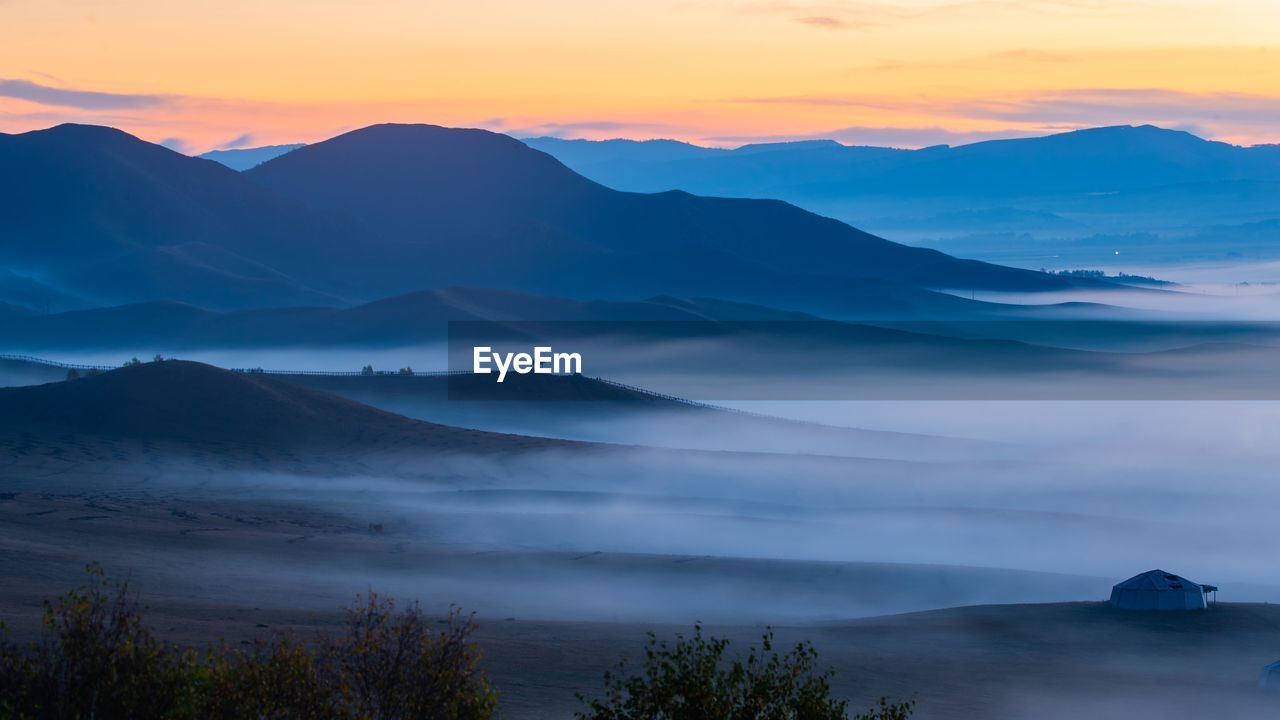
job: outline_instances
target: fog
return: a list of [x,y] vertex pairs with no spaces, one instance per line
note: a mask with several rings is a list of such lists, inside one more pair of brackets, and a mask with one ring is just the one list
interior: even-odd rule
[[[962,437],[982,441],[938,458],[923,436],[915,459],[877,460],[749,450],[752,442],[724,444],[734,452],[678,452],[619,445],[584,453],[566,450],[502,458],[464,456],[396,462],[394,471],[321,477],[280,472],[212,472],[207,468],[149,468],[145,482],[112,484],[112,493],[161,495],[203,517],[211,506],[276,524],[282,517],[323,519],[250,542],[235,541],[216,523],[196,544],[144,549],[154,538],[120,535],[143,558],[169,557],[157,567],[202,567],[204,576],[255,588],[255,603],[293,602],[304,596],[331,603],[364,586],[459,603],[490,616],[639,621],[798,622],[823,621],[980,603],[1102,600],[1114,582],[1156,567],[1221,586],[1221,600],[1280,601],[1273,560],[1280,548],[1273,527],[1280,491],[1273,481],[1273,431],[1280,407],[1271,403],[806,403],[752,408],[813,420],[900,432]],[[679,448],[691,445],[686,428],[664,438],[660,429],[676,416],[658,415],[600,431],[602,440]],[[702,415],[705,447],[721,417]],[[810,426],[784,424],[773,429],[803,435]],[[62,479],[41,484],[53,492]],[[384,528],[370,538],[364,528]]]
[[[264,594],[285,602],[299,587],[326,599],[368,586],[441,596],[485,613],[552,619],[705,620],[762,622],[831,620],[976,603],[1103,600],[1112,583],[1156,567],[1220,586],[1222,600],[1280,601],[1274,562],[1280,543],[1273,529],[1280,489],[1273,481],[1280,402],[1229,400],[1280,393],[1270,349],[1229,346],[1199,353],[1080,353],[1045,347],[966,346],[953,335],[984,333],[978,324],[939,339],[875,342],[880,330],[795,337],[767,332],[724,338],[669,336],[596,338],[584,353],[584,371],[746,412],[667,402],[450,401],[446,386],[422,377],[413,393],[355,378],[309,385],[414,418],[470,428],[604,444],[556,451],[354,458],[324,473],[280,463],[262,471],[222,470],[214,459],[198,465],[180,453],[124,472],[108,492],[71,471],[40,480],[79,493],[134,493],[171,499],[212,526],[181,527],[203,545],[165,547],[175,569],[194,551],[210,576],[254,574]],[[403,348],[215,350],[180,354],[224,367],[323,370],[443,369],[447,348],[435,345]],[[1198,321],[1221,314],[1238,320],[1278,316],[1270,288],[1223,295],[1220,288],[1186,288],[1184,293],[1129,291],[1060,299],[1108,301]],[[226,505],[228,516],[263,518],[276,537],[242,544],[203,508]],[[115,352],[52,356],[66,362],[115,365],[127,358]],[[1120,345],[1139,333],[1111,324],[1098,342]],[[146,538],[121,530],[120,541],[145,558]],[[333,517],[315,533],[282,518]],[[1263,346],[1273,330],[1263,323],[1248,338]],[[1196,344],[1204,335],[1181,343],[1150,333],[1151,343]]]

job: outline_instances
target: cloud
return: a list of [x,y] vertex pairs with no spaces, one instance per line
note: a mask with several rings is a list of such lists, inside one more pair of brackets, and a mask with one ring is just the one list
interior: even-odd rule
[[1013,13],[1029,15],[1038,20],[1050,15],[1074,13],[1116,13],[1139,4],[1133,0],[922,0],[909,3],[889,0],[756,0],[718,6],[731,12],[761,15],[788,16],[798,22],[825,29],[844,29],[919,23],[930,19],[954,22],[974,22],[996,16],[1007,17]]
[[507,134],[518,137],[544,136],[557,137],[571,137],[586,134],[636,132],[647,133],[661,133],[682,132],[684,129],[661,123],[602,120],[562,122],[549,122],[517,127],[509,127],[503,130]]
[[[1275,137],[1275,120],[1280,117],[1280,96],[1233,93],[1198,93],[1159,88],[1080,88],[1060,90],[1025,92],[996,97],[910,98],[837,94],[734,98],[725,101],[731,103],[802,106],[886,111],[934,118],[948,126],[954,121],[996,121],[1007,123],[1009,129],[997,131],[1005,137],[1024,136],[1047,130],[1066,130],[1110,125],[1149,124],[1187,130],[1203,137]],[[973,137],[984,133],[954,133],[940,128],[910,129],[940,138],[944,135]],[[886,128],[892,135],[902,128]],[[852,128],[861,132],[875,128]]]
[[833,30],[853,28],[859,26],[834,17],[826,16],[808,16],[796,18],[796,22],[820,28]]
[[1059,128],[1019,129],[1005,129],[986,131],[957,131],[938,126],[928,127],[891,127],[853,126],[823,132],[785,135],[740,135],[703,138],[706,142],[718,144],[736,144],[831,139],[847,145],[865,145],[887,147],[915,148],[939,145],[961,145],[990,140],[1040,136],[1054,132]]
[[185,139],[177,137],[170,137],[159,141],[159,144],[171,150],[184,154],[190,154],[191,145]]
[[1234,93],[1196,93],[1156,88],[1086,88],[1030,94],[1005,100],[980,101],[960,110],[968,117],[1020,121],[1068,123],[1083,125],[1098,125],[1139,122],[1170,124],[1230,121],[1273,124],[1280,115],[1280,97]]
[[20,79],[0,79],[0,97],[15,98],[48,106],[67,107],[88,110],[116,110],[149,108],[167,104],[174,98],[170,96],[143,94],[124,94],[54,87]]
[[254,134],[250,133],[245,133],[219,146],[217,149],[224,150],[238,149],[253,146],[256,140]]

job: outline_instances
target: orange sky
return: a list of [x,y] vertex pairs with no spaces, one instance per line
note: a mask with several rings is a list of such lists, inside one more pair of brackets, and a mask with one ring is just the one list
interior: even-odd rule
[[109,124],[192,152],[227,146],[320,140],[343,130],[386,120],[488,127],[517,134],[556,134],[574,137],[674,137],[713,145],[775,138],[834,137],[845,142],[907,146],[1049,132],[1083,126],[1148,122],[1243,144],[1280,141],[1280,7],[1278,0],[694,0],[256,0],[0,0],[0,131],[17,132],[69,121]]

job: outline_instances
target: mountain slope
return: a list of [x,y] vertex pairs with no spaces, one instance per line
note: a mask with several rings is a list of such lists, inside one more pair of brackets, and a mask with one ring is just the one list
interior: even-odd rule
[[[110,128],[66,125],[18,135],[0,135],[0,198],[0,260],[17,269],[81,290],[100,303],[164,299],[196,300],[227,307],[251,303],[273,304],[315,302],[322,294],[308,287],[294,268],[318,249],[341,250],[353,232],[349,222],[320,211],[304,210],[245,181],[238,173],[213,162],[190,158]],[[182,296],[155,293],[179,290],[190,283],[213,286],[214,291]],[[313,278],[333,277],[335,273],[315,272]]]
[[242,174],[201,158],[190,158],[108,128],[68,125],[17,135],[0,135],[0,203],[0,258],[8,268],[72,298],[97,305],[174,299],[220,310],[289,305],[339,305],[436,286],[467,285],[580,297],[705,296],[824,312],[963,313],[970,306],[929,288],[1022,290],[1065,289],[1079,282],[953,258],[934,251],[905,247],[780,202],[697,197],[679,191],[649,195],[616,192],[576,174],[551,157],[508,137],[483,131],[397,125],[373,126],[288,153]]
[[1014,266],[1068,268],[1127,265],[1131,271],[1152,262],[1280,258],[1280,243],[1260,244],[1215,231],[1215,226],[1280,218],[1280,155],[1275,146],[1239,147],[1153,126],[1115,126],[1074,131],[1041,137],[909,150],[849,147],[833,143],[777,143],[726,150],[685,146],[679,152],[646,143],[568,141],[549,138],[530,139],[525,142],[554,155],[583,175],[623,191],[654,192],[677,188],[698,194],[778,198],[893,239],[946,252]]
[[510,138],[480,130],[459,130],[423,125],[381,125],[359,130],[292,152],[245,173],[280,194],[315,207],[339,209],[369,225],[382,247],[398,252],[427,283],[467,284],[576,295],[711,294],[737,300],[765,301],[765,294],[827,291],[857,283],[884,281],[918,287],[975,287],[1034,290],[1065,286],[1061,281],[1035,273],[958,260],[937,252],[905,247],[780,202],[698,197],[677,191],[650,195],[616,192],[579,176],[551,157]]

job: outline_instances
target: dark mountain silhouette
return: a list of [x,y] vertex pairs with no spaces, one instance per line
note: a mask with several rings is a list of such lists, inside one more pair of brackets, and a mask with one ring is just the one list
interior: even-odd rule
[[707,198],[676,192],[647,195],[616,192],[572,172],[553,158],[500,134],[417,125],[377,125],[288,153],[242,174],[203,159],[190,158],[109,128],[68,125],[17,135],[0,135],[0,256],[11,269],[81,303],[109,304],[172,299],[221,310],[286,305],[336,305],[434,286],[461,284],[582,297],[711,296],[804,309],[884,313],[965,313],[968,303],[929,288],[1032,290],[1068,288],[1080,282],[958,259],[930,250],[907,248],[780,202]]
[[359,130],[288,153],[245,174],[293,201],[347,213],[369,227],[374,244],[366,251],[400,259],[386,274],[404,273],[430,284],[458,283],[573,295],[704,294],[745,301],[768,302],[800,295],[830,301],[862,283],[888,282],[915,287],[978,287],[1031,290],[1068,286],[1044,275],[960,260],[936,252],[901,246],[780,202],[697,197],[680,191],[647,195],[615,192],[573,173],[556,160],[509,137],[480,130],[461,130],[422,125],[381,125]]
[[148,442],[175,442],[199,444],[240,444],[281,449],[309,447],[391,449],[428,452],[455,450],[479,444],[496,451],[526,449],[549,443],[526,438],[450,427],[414,420],[316,390],[261,375],[237,373],[194,362],[168,360],[127,367],[78,380],[26,387],[0,388],[0,431],[10,438],[58,438],[80,436]]
[[0,163],[7,171],[0,176],[0,256],[11,267],[51,279],[51,284],[102,302],[180,299],[227,307],[315,302],[322,294],[307,287],[297,266],[305,266],[311,279],[334,278],[338,269],[306,261],[319,252],[335,252],[346,246],[354,230],[349,221],[287,202],[246,181],[240,174],[210,161],[190,158],[107,127],[64,125],[40,131],[0,136]]

